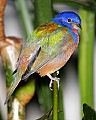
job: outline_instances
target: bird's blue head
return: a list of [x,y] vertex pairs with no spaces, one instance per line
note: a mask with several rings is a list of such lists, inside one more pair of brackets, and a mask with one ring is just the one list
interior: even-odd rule
[[79,16],[79,15],[74,12],[66,11],[67,12],[63,12],[56,15],[51,21],[52,22],[59,24],[59,25],[68,27],[70,29],[74,29],[79,30],[81,27],[81,20]]

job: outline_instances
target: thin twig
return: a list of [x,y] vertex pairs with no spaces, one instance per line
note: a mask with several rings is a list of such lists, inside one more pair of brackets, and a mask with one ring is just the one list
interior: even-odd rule
[[56,81],[54,81],[53,84],[53,120],[58,120],[58,86]]

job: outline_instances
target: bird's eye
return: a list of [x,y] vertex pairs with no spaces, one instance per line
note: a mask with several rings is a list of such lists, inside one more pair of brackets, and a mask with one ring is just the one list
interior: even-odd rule
[[72,22],[72,21],[69,17],[68,20],[69,23]]

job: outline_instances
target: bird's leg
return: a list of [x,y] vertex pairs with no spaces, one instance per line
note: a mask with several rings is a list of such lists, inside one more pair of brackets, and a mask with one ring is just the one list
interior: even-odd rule
[[54,77],[53,77],[49,74],[46,75],[51,79],[51,80],[49,84],[49,88],[52,90],[53,90],[52,87],[53,80],[54,81],[56,81],[58,85],[58,90],[59,88],[59,82],[60,78]]

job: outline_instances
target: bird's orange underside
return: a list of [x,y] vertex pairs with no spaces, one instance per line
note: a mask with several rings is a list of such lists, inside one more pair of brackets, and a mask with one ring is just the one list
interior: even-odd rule
[[62,58],[56,60],[56,58],[51,61],[45,65],[40,69],[39,68],[38,72],[40,75],[41,76],[45,76],[45,75],[53,73],[65,65],[66,63],[67,62],[74,51],[76,47],[77,46],[73,45],[67,49],[64,53],[64,57],[63,55]]

